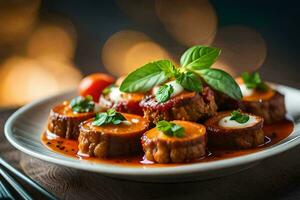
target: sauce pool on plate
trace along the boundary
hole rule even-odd
[[[78,140],[73,140],[65,139],[57,136],[49,132],[44,132],[41,137],[42,143],[49,149],[55,152],[71,157],[81,160],[87,160],[93,162],[108,164],[120,165],[134,167],[156,167],[184,165],[189,164],[189,163],[161,164],[157,164],[150,161],[145,160],[142,155],[134,156],[110,158],[111,159],[102,159],[90,157],[84,154],[78,153]],[[263,129],[266,135],[264,144],[256,148],[249,149],[243,150],[224,150],[216,149],[208,147],[207,155],[200,159],[194,161],[190,163],[193,163],[208,162],[225,159],[241,156],[248,154],[254,153],[262,150],[279,142],[289,136],[292,132],[294,128],[293,122],[289,120],[285,119],[270,125],[264,125]]]

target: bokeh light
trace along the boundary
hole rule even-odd
[[[48,72],[45,68],[41,67],[37,61],[32,59],[21,57],[11,57],[5,61],[0,71],[0,75],[2,79],[0,87],[0,105],[10,106],[14,106],[21,105],[30,101],[34,99],[53,94],[56,92],[59,87],[58,83],[56,81],[54,76]]]
[[[200,44],[205,45],[211,44],[215,36],[217,29],[217,16],[215,11],[213,7],[208,0],[174,0],[170,1],[164,0],[156,0],[155,2],[157,15],[163,24],[166,30],[179,42],[184,45],[189,46]]]
[[[153,41],[145,34],[141,32],[130,30],[124,30],[116,33],[111,36],[106,42],[102,50],[102,60],[107,70],[112,74],[116,76],[121,76],[126,74],[146,63],[157,60],[162,59],[171,59],[170,55],[169,55],[165,49],[158,44]]]
[[[31,30],[37,19],[38,12],[40,5],[40,0],[20,0],[16,1],[0,1],[0,44],[7,43],[16,43],[16,42],[24,39],[24,36],[28,34]]]
[[[0,106],[18,106],[29,102],[35,99],[44,97],[75,88],[78,84],[81,78],[80,72],[71,64],[69,64],[47,59],[42,59],[38,60],[26,57],[14,56],[9,58],[5,61],[0,69],[0,77],[3,77],[0,86]]]
[[[45,24],[41,25],[34,31],[29,39],[27,49],[27,53],[30,57],[35,58],[41,57],[46,55],[48,57],[55,60],[65,61],[69,61],[73,58],[75,50],[75,32],[74,28],[71,23],[65,22],[65,23],[61,20],[59,24]]]
[[[219,59],[219,62],[224,63],[231,68],[231,71],[235,74],[239,74],[245,71],[252,71],[256,70],[261,67],[266,57],[267,51],[266,43],[260,33],[253,29],[248,27],[242,26],[229,26],[220,28],[213,44],[213,46],[218,47],[222,49],[222,53]],[[216,64],[221,65],[217,63]]]

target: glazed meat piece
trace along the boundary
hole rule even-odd
[[[156,127],[146,132],[142,138],[143,149],[145,153],[145,157],[147,160],[159,163],[171,163],[188,162],[193,160],[198,159],[205,155],[206,151],[206,130],[204,126],[200,124],[184,121],[176,120],[171,122],[183,127],[185,134],[183,137],[171,137],[158,130]]]
[[[48,130],[53,133],[61,137],[68,139],[77,139],[79,134],[79,124],[84,121],[90,118],[94,117],[95,113],[93,112],[87,112],[79,113],[73,112],[72,108],[70,107],[70,103],[69,101],[65,101],[51,109],[50,114],[48,120]]]
[[[161,120],[172,121],[170,120],[175,120],[196,121],[207,118],[216,114],[217,106],[215,102],[214,95],[213,91],[208,87],[204,87],[202,93],[190,92],[185,91],[173,97],[166,102],[162,103],[157,102],[156,98],[152,95],[148,96],[142,100],[140,104],[143,109],[144,113],[144,117],[149,121],[155,123]]]
[[[253,96],[252,98],[248,97],[244,97],[244,98],[241,104],[241,109],[247,112],[255,114],[263,117],[265,122],[265,123],[269,124],[274,122],[279,121],[285,118],[286,112],[284,95],[283,95],[277,91],[272,89],[269,90],[273,90],[268,92],[270,96],[261,96],[264,94],[255,94],[258,96]]]
[[[108,124],[100,126],[95,126],[91,123],[95,120],[94,119],[90,119],[84,122],[80,126],[80,134],[78,139],[79,143],[79,149],[81,153],[89,154],[89,156],[101,158],[120,156],[135,154],[142,151],[141,148],[140,138],[147,129],[148,127],[148,122],[144,119],[137,115],[121,113],[126,118],[126,122],[116,125],[112,124]]]
[[[264,133],[262,129],[263,125],[263,118],[255,115],[246,113],[241,114],[249,116],[249,120],[244,123],[240,123],[234,120],[231,120],[231,112],[221,112],[206,121],[205,125],[207,129],[208,146],[213,147],[221,148],[240,149],[245,149],[249,148],[256,147],[264,143]]]
[[[241,107],[241,101],[240,101],[233,99],[225,94],[217,91],[214,91],[216,103],[218,108],[219,113],[221,111],[225,111],[237,109]]]
[[[142,100],[144,96],[143,94],[135,93],[124,93],[120,91],[118,86],[112,85],[104,91],[102,95],[100,96],[99,105],[107,109],[112,108],[116,109],[119,112],[130,113],[134,114],[143,115],[143,113],[142,109],[139,105],[140,101]]]

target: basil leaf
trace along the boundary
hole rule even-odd
[[[171,136],[178,137],[183,137],[185,135],[184,132],[184,128],[181,126],[174,123],[169,122],[164,120],[157,122],[156,128],[158,129],[158,130],[163,132],[164,134],[173,137]]]
[[[97,113],[95,118],[93,122],[92,121],[92,125],[96,126],[100,126],[108,124],[112,124],[117,125],[123,122],[124,121],[126,121],[126,119],[122,114],[117,112],[113,109],[110,109],[105,112],[99,113]]]
[[[246,123],[248,121],[249,121],[250,118],[249,115],[241,113],[240,111],[233,111],[232,113],[231,111],[231,116],[230,120],[233,120],[241,124]]]
[[[161,85],[155,95],[156,100],[161,103],[165,102],[169,100],[171,96],[174,91],[174,89],[172,85],[162,85],[162,87]]]
[[[226,72],[219,69],[207,69],[203,70],[195,71],[197,73],[203,78],[206,83],[214,89],[223,93],[236,100],[238,100],[242,99],[242,94],[239,86],[231,76]]]
[[[129,93],[136,92],[146,92],[155,86],[162,83],[172,76],[172,75],[174,68],[171,62],[167,60],[161,60],[155,62],[149,63],[139,68],[131,73],[125,78],[120,87],[120,91]]]
[[[208,47],[204,46],[194,46],[185,51],[181,57],[180,61],[181,65],[187,69],[192,70],[198,70],[210,68],[212,64],[213,64],[220,54],[221,50],[217,48]]]
[[[256,89],[262,91],[266,91],[268,90],[268,86],[263,82],[258,72],[253,73],[243,72],[241,76],[247,88],[252,89]]]
[[[70,106],[73,112],[80,113],[88,112],[92,112],[94,110],[95,104],[93,100],[92,96],[89,95],[85,97],[81,96],[79,96],[75,98],[72,99],[70,103]]]
[[[108,116],[107,113],[97,113],[95,119],[92,123],[92,125],[96,126],[100,126],[105,124],[107,120]]]
[[[176,82],[180,84],[183,88],[190,91],[194,91],[198,92],[202,91],[202,84],[200,80],[194,73],[190,72],[187,72],[183,73],[178,73],[176,76]]]
[[[173,125],[171,129],[172,131],[174,136],[177,137],[183,137],[184,135],[184,128],[183,127],[176,124],[174,125]]]
[[[171,132],[172,124],[164,120],[160,121],[159,121],[156,126],[156,128],[160,131],[161,131],[166,134],[170,136],[172,136],[172,130]]]

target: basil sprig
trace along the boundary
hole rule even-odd
[[[93,122],[92,121],[92,125],[96,126],[100,126],[104,125],[111,124],[117,125],[124,121],[126,121],[126,119],[121,113],[117,112],[113,109],[109,109],[105,112],[97,113],[95,118]]]
[[[249,115],[241,113],[241,112],[237,110],[238,111],[233,111],[231,112],[231,116],[230,120],[233,120],[241,124],[243,124],[249,121],[249,117],[250,119]]]
[[[170,61],[162,60],[146,64],[128,75],[122,83],[119,89],[123,92],[146,92],[155,86],[160,84],[171,78],[175,79],[181,86],[187,90],[201,92],[202,90],[202,81],[203,81],[214,89],[223,93],[234,99],[239,100],[242,98],[242,94],[238,85],[232,77],[227,73],[218,69],[210,69],[211,66],[216,60],[220,54],[221,50],[220,49],[203,46],[195,46],[188,49],[182,56],[180,60],[182,66],[179,68],[175,68]]]
[[[260,91],[266,91],[268,90],[268,86],[263,82],[258,72],[251,73],[245,72],[241,75],[244,83],[248,89],[256,89]]]
[[[174,91],[174,89],[172,85],[166,85],[168,84],[160,86],[158,90],[155,95],[156,100],[161,103],[165,102],[169,100],[171,96]]]
[[[94,110],[95,104],[93,100],[92,96],[89,95],[85,97],[81,96],[76,97],[71,100],[70,105],[71,108],[73,112],[79,113],[92,112]]]
[[[157,122],[156,128],[160,131],[162,131],[165,135],[173,137],[183,137],[185,135],[183,127],[174,123],[169,122],[164,120]]]
[[[170,61],[166,60],[160,60],[155,62],[149,63],[139,68],[131,73],[125,78],[120,87],[120,91],[129,93],[136,92],[146,92],[155,86],[160,84],[164,82],[171,77],[173,73],[174,67]]]
[[[182,66],[182,67],[186,67],[187,69],[194,70],[198,70],[210,68],[213,63],[215,62],[219,55],[220,55],[221,51],[220,49],[216,48],[201,46],[195,46],[190,48],[186,51],[184,53],[181,57],[180,62]]]
[[[193,73],[194,72],[186,71],[188,72],[178,73],[175,75],[176,79],[176,82],[180,84],[183,88],[189,91],[194,91],[198,92],[202,91],[202,84],[198,76]]]

